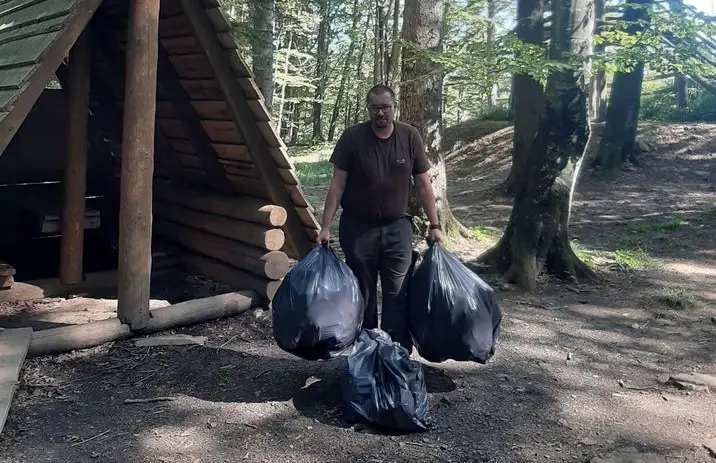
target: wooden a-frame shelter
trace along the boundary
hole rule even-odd
[[[119,321],[139,331],[149,324],[149,289],[151,274],[151,245],[153,234],[176,246],[185,264],[214,279],[270,300],[289,267],[289,258],[299,259],[312,248],[319,226],[305,198],[284,145],[275,130],[250,71],[240,57],[229,25],[216,0],[0,0],[0,153],[7,163],[22,156],[22,149],[13,149],[12,141],[37,102],[47,91],[48,83],[57,77],[66,96],[66,158],[62,175],[64,194],[61,225],[60,278],[65,285],[81,282],[85,200],[88,160],[105,166],[103,182],[115,194],[118,206],[118,265],[117,290]]]

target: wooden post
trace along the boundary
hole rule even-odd
[[[80,283],[83,278],[83,251],[87,158],[87,131],[90,85],[90,53],[89,32],[86,28],[78,38],[70,52],[69,59],[69,69],[67,93],[68,97],[68,126],[66,163],[64,179],[64,199],[61,223],[60,279],[63,284],[70,285]]]
[[[118,298],[118,318],[135,330],[144,329],[151,315],[149,311],[151,264],[153,149],[154,151],[157,74],[158,34],[160,0],[132,0],[130,5],[129,24],[127,35],[125,105],[123,126],[121,184],[119,229]]]

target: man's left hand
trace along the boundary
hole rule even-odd
[[[429,231],[429,240],[430,242],[434,242],[437,244],[442,246],[444,241],[442,231],[439,229],[433,229]]]

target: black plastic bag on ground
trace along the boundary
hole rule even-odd
[[[306,360],[326,360],[337,357],[354,343],[362,327],[364,308],[364,303],[357,279],[348,266],[326,245],[320,245],[311,251],[293,267],[283,280],[272,301],[273,333],[277,345],[282,349]]]
[[[400,432],[415,432],[428,430],[431,425],[427,391],[422,364],[410,359],[407,349],[392,340],[388,334],[379,329],[363,330],[358,338],[348,359],[348,373],[343,382],[344,416],[349,422],[362,418],[378,427]]]
[[[457,258],[439,245],[431,244],[418,268],[412,276],[409,286],[409,308],[408,312],[411,335],[420,356],[429,361],[437,363],[450,359],[458,361],[473,361],[484,364],[494,355],[496,343],[499,337],[502,312],[492,288]]]

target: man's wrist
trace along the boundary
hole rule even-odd
[[[441,228],[440,224],[435,222],[431,222],[429,225],[429,229],[432,230],[438,230]]]

